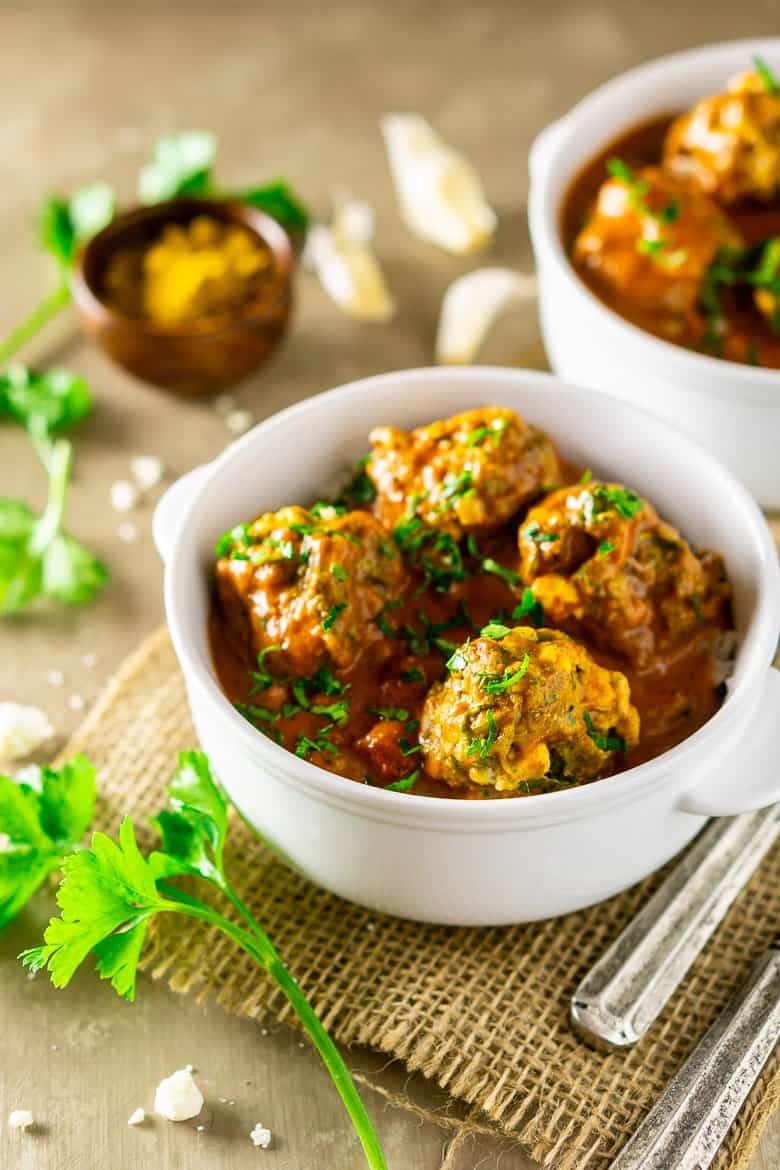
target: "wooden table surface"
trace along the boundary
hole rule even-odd
[[[422,111],[475,161],[502,222],[490,261],[532,268],[524,216],[527,150],[536,132],[594,85],[640,60],[703,41],[777,32],[775,0],[712,1],[704,11],[695,0],[627,5],[616,0],[548,0],[543,4],[450,1],[367,3],[350,0],[277,5],[228,3],[38,4],[0,4],[0,55],[3,101],[0,117],[0,175],[2,179],[0,336],[48,287],[50,267],[35,248],[31,223],[41,193],[105,176],[131,201],[138,167],[157,134],[175,128],[209,128],[220,137],[219,175],[227,187],[285,174],[322,215],[335,188],[349,187],[378,210],[378,244],[400,311],[390,326],[359,325],[341,315],[307,274],[300,277],[298,310],[289,341],[274,364],[238,389],[237,401],[258,419],[305,396],[362,375],[431,362],[438,306],[448,282],[471,266],[414,240],[399,223],[377,127],[378,116],[393,109]],[[68,992],[55,993],[43,978],[28,979],[13,956],[37,939],[52,903],[42,894],[0,940],[0,1167],[5,1170],[236,1170],[261,1164],[271,1170],[353,1170],[362,1162],[334,1092],[313,1051],[286,1030],[270,1033],[173,995],[143,978],[136,1005],[125,1005],[87,972]],[[112,583],[98,603],[79,612],[17,620],[2,629],[0,697],[44,705],[64,738],[123,657],[161,621],[160,570],[149,533],[154,491],[130,517],[119,517],[109,507],[110,482],[127,476],[131,455],[150,452],[163,458],[168,481],[219,452],[230,439],[222,419],[210,404],[184,404],[128,378],[77,337],[67,313],[31,350],[30,358],[66,364],[90,378],[98,408],[76,437],[77,468],[69,508],[69,527],[112,566]],[[414,1100],[441,1111],[441,1128],[389,1106],[379,1094],[366,1094],[394,1169],[470,1170],[478,1166],[530,1170],[531,1163],[505,1144],[478,1137],[447,1153],[446,1118],[459,1108],[433,1089],[369,1054],[352,1052],[348,1060],[390,1091],[407,1086]],[[150,1110],[157,1081],[188,1062],[194,1065],[207,1099],[203,1130],[156,1121],[135,1131],[125,1121],[139,1104]],[[42,502],[45,484],[22,435],[0,428],[0,493]],[[496,361],[544,363],[531,310],[496,331],[485,357]],[[752,1170],[780,1165],[780,1124],[774,1123],[765,1136]],[[31,1108],[39,1123],[34,1134],[9,1133],[4,1120],[13,1108]],[[258,1120],[277,1135],[271,1151],[254,1150],[247,1135]],[[126,545],[117,535],[122,519],[137,526],[138,540]],[[62,671],[64,686],[48,681],[52,671]]]

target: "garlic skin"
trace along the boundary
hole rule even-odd
[[[486,267],[469,273],[455,280],[448,288],[442,301],[436,340],[436,363],[441,364],[467,364],[473,361],[498,315],[510,305],[524,303],[534,298],[536,293],[536,280],[534,276],[520,273],[506,267]]]
[[[379,263],[371,245],[374,233],[374,216],[372,208],[364,202],[350,198],[344,201],[338,208],[330,226],[319,224],[313,226],[308,232],[303,262],[315,271],[326,293],[347,313],[360,320],[377,322],[388,321],[395,314],[395,304],[389,292]]]
[[[424,117],[411,114],[389,114],[381,119],[380,124],[399,201],[402,218],[414,234],[454,254],[466,254],[483,249],[491,241],[497,225],[497,216],[486,200],[481,181],[472,164],[459,152],[442,141]]]

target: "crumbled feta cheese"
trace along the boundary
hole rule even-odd
[[[536,283],[534,277],[502,267],[486,267],[466,274],[452,282],[446,291],[442,303],[436,341],[436,361],[440,364],[467,364],[473,361],[498,315],[511,305],[520,304],[535,297]]]
[[[272,1138],[272,1134],[270,1130],[262,1126],[262,1123],[257,1123],[254,1127],[249,1136],[254,1146],[259,1148],[268,1149],[271,1144]]]
[[[64,685],[65,679],[64,673],[60,670],[52,670],[47,675],[47,681],[50,686],[60,687]]]
[[[204,1099],[193,1078],[191,1072],[184,1067],[161,1081],[156,1090],[154,1107],[156,1112],[170,1121],[183,1121],[197,1116],[203,1107]]]
[[[0,759],[13,761],[27,758],[43,743],[53,735],[54,731],[45,712],[36,707],[22,705],[12,702],[0,702]]]
[[[158,457],[151,455],[138,455],[130,460],[130,471],[136,485],[143,491],[149,490],[157,486],[161,481],[164,469],[161,461]]]
[[[85,709],[86,702],[83,696],[79,694],[72,694],[68,700],[68,704],[71,709],[75,711],[81,711]]]
[[[114,510],[121,513],[129,511],[136,507],[139,501],[139,492],[135,485],[129,481],[125,480],[117,480],[112,483],[110,491],[111,504]]]
[[[134,543],[137,539],[138,535],[138,531],[135,525],[130,522],[124,522],[118,526],[117,532],[119,539],[126,543]]]
[[[226,416],[225,423],[228,430],[235,435],[240,435],[249,430],[253,423],[253,417],[249,411],[240,409],[230,411]]]
[[[30,1128],[34,1123],[33,1115],[31,1111],[24,1109],[20,1109],[10,1112],[8,1120],[9,1128],[17,1130],[24,1130]]]
[[[422,238],[456,254],[469,253],[485,246],[494,234],[498,217],[486,201],[480,178],[471,163],[460,153],[443,142],[424,117],[411,114],[392,114],[382,118],[380,123],[402,216],[410,230]]]
[[[143,1108],[139,1107],[129,1116],[127,1124],[130,1126],[137,1126],[143,1123],[146,1117],[145,1111]]]

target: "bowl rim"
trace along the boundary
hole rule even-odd
[[[73,297],[79,311],[102,326],[116,326],[158,339],[177,339],[190,341],[213,340],[247,324],[260,322],[289,300],[294,264],[294,248],[289,234],[279,222],[263,212],[238,200],[184,196],[149,205],[136,205],[116,215],[78,251],[71,279]],[[130,316],[110,306],[101,298],[87,273],[95,252],[104,247],[115,250],[125,232],[139,224],[172,222],[171,213],[174,209],[180,211],[187,209],[195,215],[201,212],[227,222],[240,222],[263,241],[273,253],[279,288],[274,298],[260,297],[248,302],[235,312],[189,322],[162,324],[146,318]]]
[[[739,383],[739,389],[751,392],[761,402],[775,400],[780,384],[780,370],[749,365],[696,352],[654,335],[629,321],[599,299],[582,280],[567,255],[561,235],[560,224],[562,204],[577,170],[567,177],[562,191],[551,197],[549,190],[554,162],[565,152],[567,141],[576,136],[582,119],[605,107],[619,105],[626,89],[645,82],[656,73],[679,72],[710,62],[716,56],[780,55],[780,37],[762,37],[720,42],[662,55],[616,75],[589,92],[566,112],[539,133],[532,144],[530,154],[530,183],[528,209],[531,235],[535,251],[538,244],[544,244],[548,250],[543,260],[551,262],[573,290],[591,317],[599,316],[647,351],[649,362],[677,363],[681,379],[688,372],[697,377],[697,385],[706,385],[707,392],[726,394],[735,388],[722,385],[723,379]],[[590,158],[617,136],[614,131],[590,152]],[[637,122],[632,119],[621,124],[624,131]],[[546,146],[550,153],[543,157]]]
[[[355,381],[306,399],[270,416],[218,455],[203,471],[189,499],[183,505],[179,524],[166,557],[164,597],[166,614],[173,643],[189,689],[193,684],[209,702],[212,712],[255,760],[263,756],[262,765],[276,769],[284,779],[326,801],[349,805],[356,814],[383,815],[402,820],[479,825],[496,830],[522,822],[567,820],[627,800],[664,779],[672,765],[682,768],[706,757],[706,749],[741,718],[745,703],[770,665],[780,627],[780,569],[772,537],[756,502],[737,478],[703,448],[645,410],[605,392],[567,382],[547,372],[485,366],[450,368],[436,367],[395,371]],[[752,642],[752,660],[715,715],[681,743],[649,761],[587,785],[528,798],[481,800],[404,794],[360,784],[298,758],[252,727],[233,707],[221,689],[211,663],[207,664],[193,644],[185,616],[178,608],[181,551],[192,537],[190,521],[201,499],[228,465],[240,452],[273,439],[274,429],[296,417],[306,417],[313,404],[326,411],[351,399],[371,396],[378,388],[408,380],[445,383],[454,376],[474,380],[476,390],[486,379],[516,387],[545,382],[552,388],[595,399],[601,404],[651,420],[708,465],[712,476],[719,479],[736,512],[747,515],[762,572],[757,583],[756,605],[742,643]]]

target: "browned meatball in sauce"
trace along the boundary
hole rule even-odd
[[[237,527],[220,542],[216,573],[220,605],[239,645],[250,642],[256,654],[275,646],[274,665],[277,671],[310,676],[322,665],[348,670],[366,647],[383,636],[375,621],[386,602],[397,595],[403,586],[404,572],[399,555],[381,524],[366,511],[320,516],[295,505],[259,517],[254,523]]]
[[[672,123],[665,143],[664,166],[672,176],[695,185],[703,192],[727,204],[747,199],[770,200],[780,191],[780,94],[775,86],[757,72],[749,72],[734,78],[729,84],[727,92],[706,97]]]
[[[377,489],[376,510],[381,520],[391,529],[412,511],[426,527],[450,534],[456,541],[469,532],[497,530],[528,501],[538,496],[546,486],[560,481],[559,464],[553,444],[543,432],[523,421],[513,410],[481,407],[420,428],[409,433],[392,426],[377,427],[371,433],[372,453],[367,470]]]
[[[432,687],[423,707],[420,736],[426,768],[431,775],[456,789],[475,787],[495,795],[545,791],[593,780],[614,765],[617,756],[638,743],[639,717],[630,700],[629,684],[622,673],[599,667],[586,650],[561,631],[516,627],[499,639],[483,636],[463,646],[451,659],[448,680]]]
[[[720,248],[740,246],[740,236],[710,197],[685,185],[657,167],[645,167],[633,173],[621,163],[600,188],[593,213],[574,243],[574,259],[596,278],[603,290],[646,312],[674,317],[694,312],[706,272]]]
[[[693,551],[675,528],[660,519],[649,503],[622,485],[591,482],[555,491],[529,511],[519,530],[520,575],[543,606],[549,622],[585,632],[595,644],[616,651],[639,668],[693,635],[703,621],[719,624],[728,606],[729,590],[721,560],[715,554]]]

